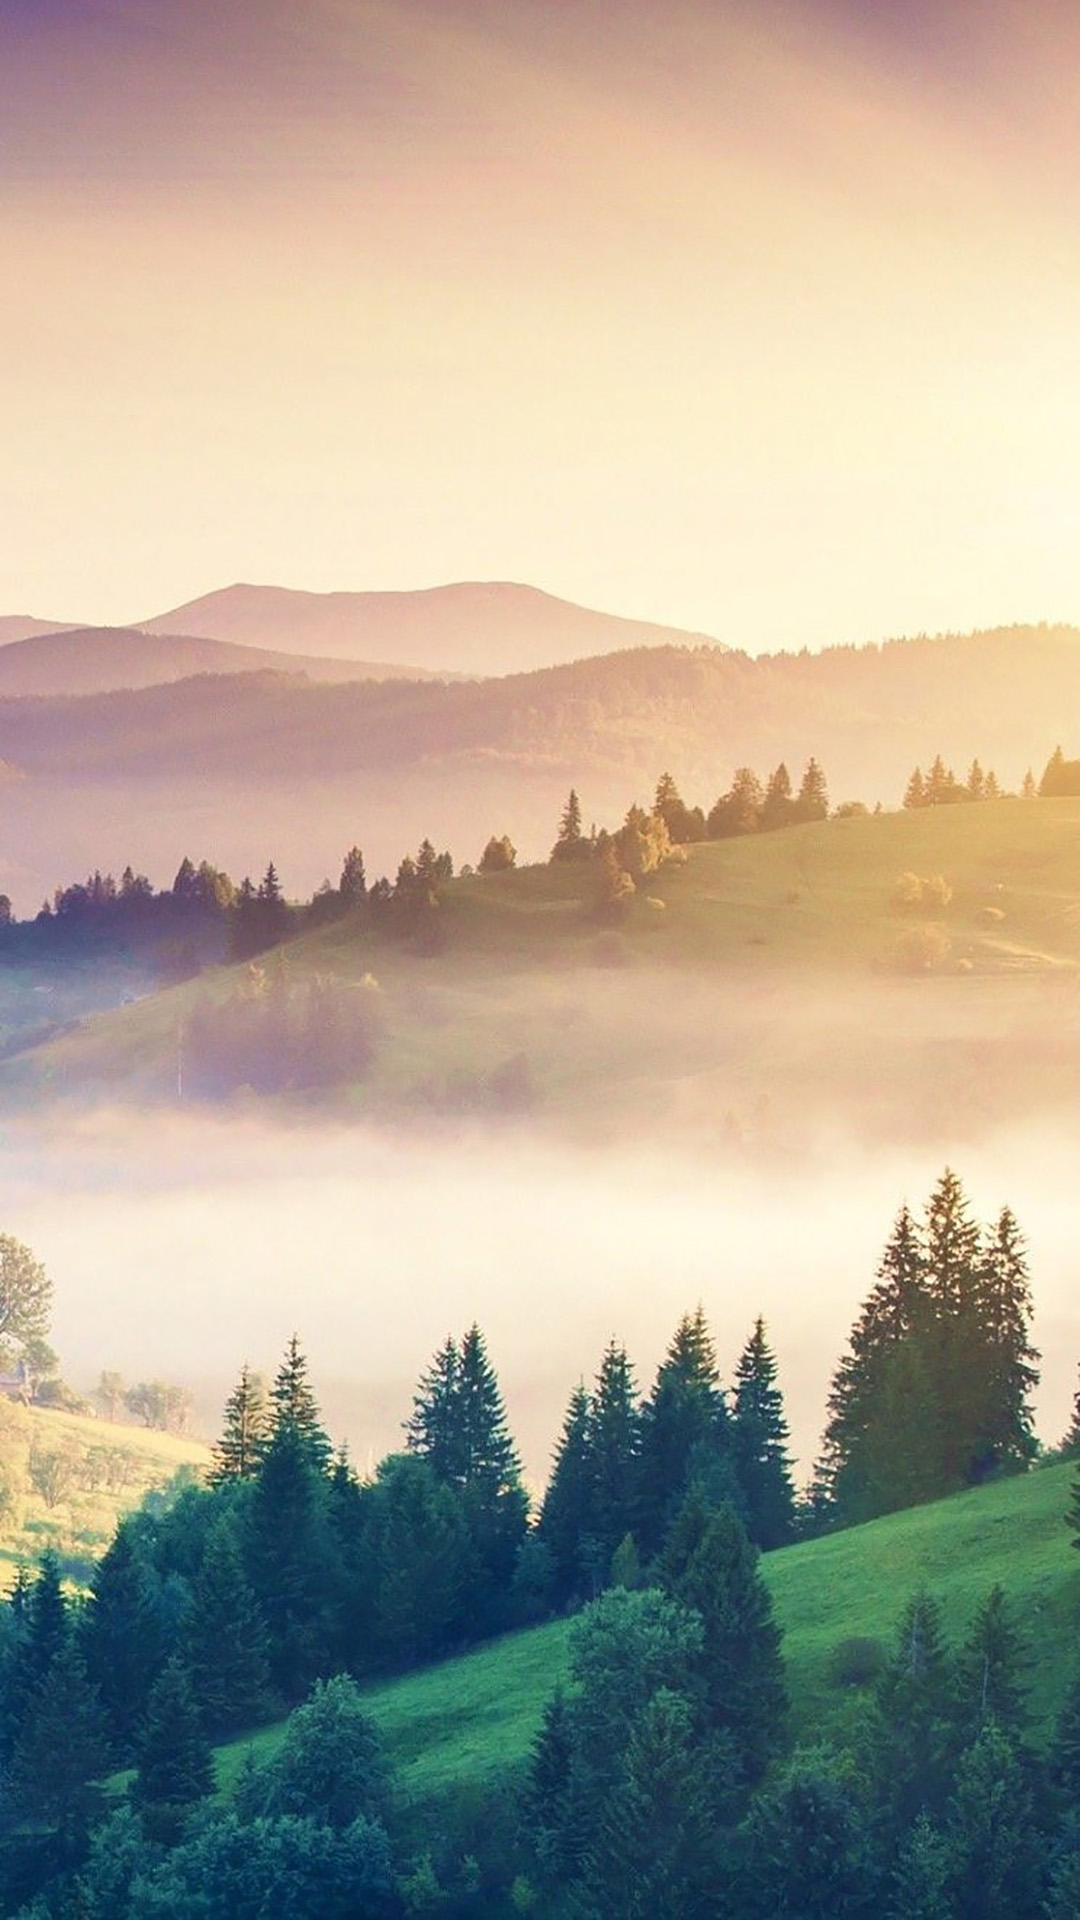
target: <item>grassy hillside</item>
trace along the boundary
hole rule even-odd
[[[133,1509],[150,1489],[163,1488],[182,1467],[201,1468],[209,1459],[208,1449],[197,1440],[58,1411],[21,1407],[0,1398],[0,1592],[8,1588],[14,1567],[21,1561],[31,1563],[50,1545],[58,1552],[68,1577],[80,1582],[109,1543],[120,1515]]]
[[[1002,1584],[1027,1635],[1032,1711],[1041,1734],[1046,1732],[1076,1665],[1076,1621],[1080,1598],[1080,1561],[1063,1521],[1072,1467],[1060,1465],[768,1556],[762,1563],[783,1631],[795,1735],[808,1741],[842,1728],[857,1695],[834,1680],[830,1667],[837,1647],[851,1636],[869,1636],[890,1647],[900,1610],[923,1583],[941,1600],[947,1632],[954,1641],[963,1639],[980,1604],[994,1583]],[[549,1694],[567,1671],[568,1623],[560,1622],[522,1633],[432,1669],[368,1689],[366,1699],[409,1794],[423,1798],[455,1784],[494,1780],[525,1761]],[[218,1750],[219,1780],[228,1787],[251,1749],[265,1759],[281,1740],[280,1725]]]
[[[441,943],[434,954],[346,922],[298,939],[269,963],[300,983],[318,976],[368,982],[376,1057],[371,1071],[343,1095],[360,1111],[535,1109],[603,1114],[616,1090],[626,1115],[663,1097],[686,1116],[745,1127],[784,1083],[790,1108],[857,1099],[870,1127],[883,1099],[907,1111],[918,1101],[929,1057],[956,1119],[992,1113],[996,1097],[1042,1104],[1076,1097],[1078,1076],[1061,1037],[1076,1025],[1080,935],[1080,800],[997,803],[850,819],[697,847],[650,878],[617,928],[601,928],[583,897],[587,869],[543,866],[452,882],[440,906]],[[106,1087],[143,1098],[176,1098],[177,1038],[201,998],[235,993],[241,974],[227,969],[98,1018],[5,1066],[8,1087]],[[905,874],[946,880],[949,900],[900,904],[897,881]]]

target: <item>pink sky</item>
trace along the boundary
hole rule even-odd
[[[0,611],[95,620],[132,620],[238,578],[322,589],[421,586],[452,578],[518,578],[593,605],[699,628],[752,648],[1044,618],[1080,619],[1080,373],[1076,28],[1065,0],[956,5],[587,4],[585,0],[180,0],[0,0],[0,217],[4,454],[0,472]]]

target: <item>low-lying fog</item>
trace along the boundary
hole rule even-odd
[[[920,1207],[943,1167],[937,1152],[864,1152],[841,1142],[792,1167],[714,1164],[671,1141],[599,1149],[492,1131],[399,1135],[342,1127],[274,1127],[240,1117],[101,1114],[7,1128],[3,1230],[32,1245],[55,1283],[54,1339],[68,1380],[87,1389],[106,1366],[133,1380],[160,1376],[195,1388],[200,1428],[214,1434],[221,1405],[244,1358],[272,1372],[290,1331],[300,1331],[330,1428],[364,1468],[397,1444],[415,1379],[442,1338],[478,1320],[488,1339],[530,1481],[541,1484],[571,1385],[593,1373],[610,1334],[622,1339],[647,1383],[681,1312],[703,1301],[728,1376],[758,1310],[769,1320],[803,1472],[817,1449],[827,1381],[903,1197]],[[1038,1411],[1045,1441],[1064,1432],[1080,1348],[1080,1303],[1074,1282],[1076,1140],[1022,1133],[985,1142],[957,1166],[980,1220],[1012,1205],[1029,1241],[1044,1375]]]
[[[840,1142],[790,1166],[713,1161],[672,1139],[642,1139],[619,1148],[572,1146],[535,1132],[390,1133],[354,1127],[276,1127],[238,1117],[98,1114],[6,1128],[3,1230],[30,1244],[55,1283],[54,1340],[71,1383],[88,1390],[102,1368],[184,1383],[196,1391],[199,1428],[214,1435],[222,1400],[244,1360],[272,1372],[289,1333],[299,1330],[330,1429],[364,1469],[399,1443],[415,1380],[439,1342],[476,1318],[485,1331],[530,1481],[541,1484],[571,1386],[593,1374],[609,1336],[625,1341],[646,1385],[681,1312],[703,1302],[728,1376],[757,1312],[765,1314],[778,1358],[802,1472],[816,1453],[828,1380],[901,1201],[921,1207],[943,1166],[937,1150],[866,1151]],[[1066,1428],[1080,1349],[1074,1192],[1077,1138],[1058,1131],[1000,1134],[960,1157],[956,1166],[980,1220],[1011,1204],[1029,1241],[1044,1378],[1038,1404],[1040,1435],[1054,1442]]]

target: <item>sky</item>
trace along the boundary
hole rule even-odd
[[[453,579],[522,579],[589,605],[684,626],[754,650],[1080,615],[1080,207],[1080,24],[1070,0],[667,0],[176,0],[0,0],[0,380],[0,611],[66,620],[135,621],[237,579],[321,590],[422,587]]]

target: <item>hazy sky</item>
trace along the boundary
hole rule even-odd
[[[696,627],[753,648],[1042,617],[1080,618],[1080,227],[1079,30],[1073,0],[892,0],[892,4],[695,0],[137,0],[0,0],[0,364],[4,368],[0,486],[0,612],[131,620],[238,578],[317,588],[420,586],[451,578],[522,578],[590,604]]]

